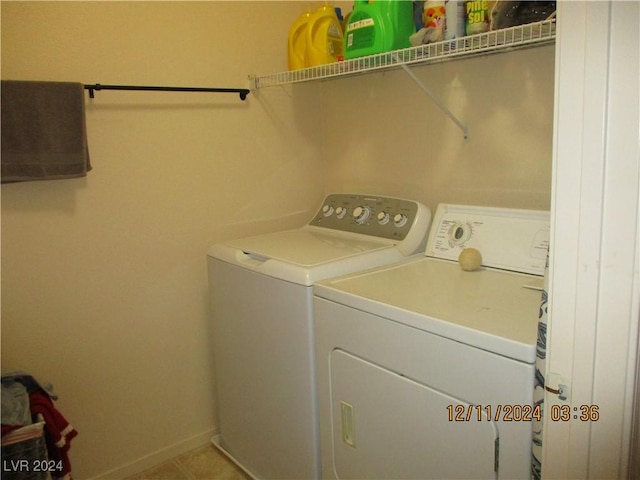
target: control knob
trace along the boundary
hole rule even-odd
[[[377,218],[378,222],[380,225],[384,225],[388,223],[390,219],[390,216],[388,212],[382,211],[378,213]]]
[[[337,218],[341,219],[345,217],[346,211],[347,211],[345,207],[340,206],[335,209]]]
[[[352,214],[357,224],[364,224],[369,219],[370,213],[370,208],[366,206],[358,206],[353,210]]]
[[[405,215],[399,213],[394,216],[394,225],[399,228],[403,227],[407,222],[409,218]]]
[[[450,228],[449,233],[449,242],[452,246],[455,245],[459,246],[462,245],[470,239],[473,233],[473,229],[470,223],[461,223],[457,222]]]
[[[328,217],[332,215],[334,211],[334,208],[330,205],[324,205],[322,208],[322,212],[325,217]]]

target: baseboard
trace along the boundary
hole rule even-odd
[[[204,445],[211,444],[211,438],[217,432],[213,429],[209,429],[205,431],[186,439],[156,451],[126,464],[93,477],[89,480],[109,480],[125,478],[134,475],[159,464],[169,460],[175,457]]]
[[[218,433],[211,438],[211,443],[222,453],[230,460],[240,468],[248,476],[253,480],[258,480],[251,471],[250,471],[236,458],[222,446],[221,437]]]

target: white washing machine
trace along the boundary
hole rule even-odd
[[[212,441],[254,478],[314,479],[320,476],[319,444],[313,327],[313,283],[326,278],[399,262],[412,255],[423,253],[432,216],[428,208],[414,201],[369,195],[335,194],[328,196],[310,223],[302,228],[230,241],[210,247],[208,251],[208,268],[212,310],[213,350],[216,372],[218,426],[221,432]]]
[[[537,323],[549,236],[549,212],[490,208],[441,204],[434,217],[425,256],[397,265],[320,282],[314,286],[314,299],[322,474],[324,478],[355,479],[526,479],[530,478],[532,421],[539,413],[533,407],[534,364],[536,355]],[[462,249],[474,247],[483,254],[483,266],[477,271],[463,271],[456,261]]]

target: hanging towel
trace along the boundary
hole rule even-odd
[[[1,183],[37,180],[60,179],[85,176],[91,168],[89,157],[86,131],[84,101],[84,85],[80,83],[61,82],[11,81],[1,81],[0,89],[1,97]]]

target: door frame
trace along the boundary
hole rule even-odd
[[[638,348],[639,282],[638,228],[640,131],[638,118],[640,109],[638,79],[640,14],[638,2],[605,1],[558,2],[556,51],[554,135],[551,216],[551,243],[549,285],[549,319],[546,380],[549,388],[564,386],[567,397],[564,401],[554,394],[546,392],[542,469],[543,478],[626,478],[628,473]],[[571,410],[569,421],[555,421],[549,414],[558,405]],[[580,420],[581,405],[596,407],[599,416],[586,421]]]

